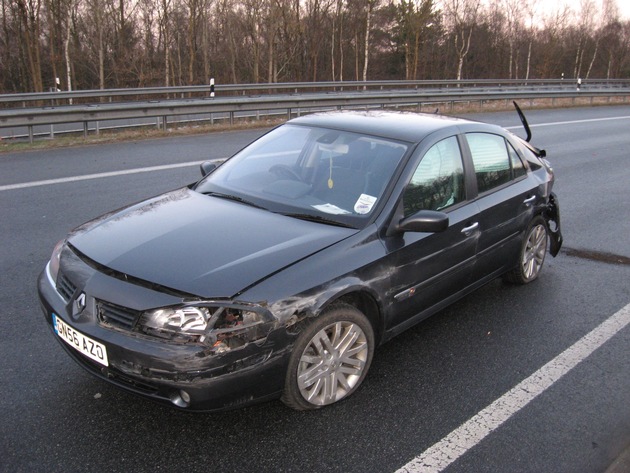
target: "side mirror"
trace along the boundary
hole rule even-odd
[[[402,220],[397,225],[396,230],[400,232],[425,232],[432,233],[441,232],[447,229],[449,225],[449,218],[447,214],[443,212],[428,210],[422,210]]]
[[[200,170],[202,175],[202,177],[204,177],[211,173],[218,167],[216,162],[212,161],[205,161],[207,162],[203,162],[200,166]]]

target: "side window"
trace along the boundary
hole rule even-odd
[[[409,216],[420,210],[441,210],[463,201],[465,197],[464,174],[461,153],[457,139],[454,135],[437,143],[428,150],[417,167],[412,178],[405,191],[403,198],[405,216]]]
[[[485,133],[470,133],[466,135],[471,152],[477,181],[479,195],[480,194],[511,181],[511,166],[505,139],[501,136]]]

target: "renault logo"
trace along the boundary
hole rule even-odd
[[[84,310],[86,306],[86,297],[85,293],[81,293],[74,302],[75,314],[78,314]]]

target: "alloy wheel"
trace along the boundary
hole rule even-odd
[[[314,335],[305,348],[300,358],[297,375],[298,387],[301,395],[308,402],[314,405],[321,406],[331,404],[345,397],[361,379],[369,354],[367,336],[357,324],[346,321],[339,321],[325,327]]]

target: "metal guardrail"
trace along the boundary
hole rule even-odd
[[[574,85],[566,82],[550,81],[524,86],[522,81],[515,85],[512,81],[465,81],[468,87],[463,87],[463,81],[435,81],[442,88],[434,89],[415,88],[420,82],[386,82],[369,82],[273,84],[274,87],[289,89],[296,87],[335,87],[342,90],[314,93],[225,97],[158,100],[151,100],[138,102],[102,103],[24,108],[15,108],[0,110],[0,128],[27,127],[29,140],[34,140],[34,126],[74,123],[82,124],[84,135],[88,133],[90,123],[98,123],[113,120],[153,119],[156,126],[166,129],[170,120],[185,116],[203,116],[211,118],[221,113],[232,122],[237,114],[246,112],[267,113],[286,113],[287,118],[307,111],[329,109],[388,107],[417,107],[437,103],[447,103],[452,107],[455,102],[479,102],[481,106],[485,101],[506,100],[523,100],[569,98],[624,97],[624,102],[630,95],[630,81],[607,81],[583,83],[579,92]],[[161,88],[160,93],[176,94],[183,93],[180,88]],[[89,97],[113,96],[119,91],[106,91],[107,95],[100,94]],[[79,96],[88,97],[88,93],[72,92],[74,98]],[[133,89],[134,95],[142,95],[146,89]],[[65,97],[64,93],[55,93],[57,101]],[[382,90],[395,84],[398,88],[391,90]],[[28,94],[30,99],[39,94]],[[263,84],[254,84],[260,89]],[[242,90],[244,86],[234,86]],[[222,88],[216,87],[218,93]],[[478,87],[483,82],[484,87]]]
[[[574,88],[577,82],[567,79],[511,79],[478,79],[476,80],[430,80],[408,81],[354,81],[332,82],[304,82],[237,84],[161,87],[124,89],[87,90],[8,94],[0,95],[0,105],[27,107],[27,104],[40,102],[50,106],[66,104],[85,99],[96,99],[100,102],[112,103],[124,98],[134,97],[171,99],[209,96],[212,89],[219,95],[250,95],[254,93],[267,93],[281,91],[297,93],[302,92],[364,90],[421,89],[434,88],[438,89],[492,87],[559,88]],[[589,79],[586,83],[592,88],[630,88],[630,79]]]

